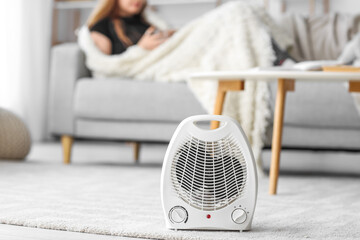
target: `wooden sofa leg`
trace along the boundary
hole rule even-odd
[[[63,135],[62,137],[61,135],[61,140],[63,151],[63,163],[66,164],[70,164],[71,162],[71,153],[73,141],[73,137],[68,135]]]
[[[132,143],[133,145],[134,159],[136,163],[139,161],[140,144],[139,142],[134,142]]]

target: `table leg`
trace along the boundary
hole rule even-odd
[[[227,91],[239,91],[244,90],[244,80],[219,80],[217,94],[214,110],[214,115],[221,115],[223,110],[223,106],[225,98]],[[218,128],[220,123],[217,121],[212,121],[211,124],[211,129],[215,129]]]
[[[286,92],[289,91],[294,91],[295,81],[292,79],[278,79],[277,91],[275,108],[273,128],[272,149],[271,163],[270,170],[270,177],[269,194],[274,195],[277,191],[277,184],[279,173],[279,168],[281,147],[283,124],[284,112]]]
[[[349,84],[349,92],[360,92],[360,82],[358,81],[351,81],[350,79]]]

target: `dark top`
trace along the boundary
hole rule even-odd
[[[104,18],[96,23],[95,25],[90,28],[90,31],[96,31],[104,35],[110,39],[112,45],[112,49],[111,54],[119,54],[125,51],[127,47],[122,42],[118,37],[115,31],[113,21],[109,18]],[[122,17],[124,25],[124,31],[126,36],[135,44],[138,42],[146,30],[150,25],[142,21],[142,20],[139,14],[131,17]]]

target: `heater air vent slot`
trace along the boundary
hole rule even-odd
[[[216,141],[203,141],[193,136],[188,135],[182,142],[174,155],[171,168],[171,177],[173,188],[178,196],[195,208],[206,211],[212,211],[217,210],[229,205],[235,200],[244,196],[246,190],[247,172],[246,161],[239,143],[230,135]]]

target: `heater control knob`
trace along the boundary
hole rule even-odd
[[[231,216],[233,221],[238,224],[244,223],[246,221],[247,217],[247,216],[246,212],[242,209],[238,208],[233,211]]]
[[[188,213],[187,213],[186,209],[180,206],[176,206],[172,208],[169,213],[170,220],[175,223],[179,223],[186,222],[188,217]]]

